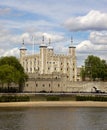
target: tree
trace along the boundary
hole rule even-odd
[[[13,56],[8,56],[10,57],[7,56],[5,57],[1,57],[0,60],[0,66],[3,65],[7,64],[13,66],[18,70],[22,72],[24,72],[24,69],[17,58]]]
[[[80,74],[82,78],[83,81],[85,81],[85,69],[83,65],[80,73]]]
[[[19,84],[19,91],[22,91],[23,87],[24,84],[27,79],[27,74],[25,73],[23,68],[20,63],[16,57],[11,56],[9,57],[1,57],[0,60],[0,79],[2,86],[5,82],[6,83],[8,84],[8,88],[12,82],[16,84]]]
[[[17,83],[18,83],[18,76],[19,76],[16,70],[13,66],[7,65],[4,65],[0,66],[0,80],[3,86],[4,83],[7,83],[8,88],[12,82]]]
[[[103,80],[103,81],[107,79],[107,65],[105,60],[101,60],[99,57],[91,55],[89,55],[85,61],[85,65],[84,70],[83,68],[81,73],[83,78],[84,76],[86,80],[86,78],[89,78],[91,80],[95,81],[96,80]]]

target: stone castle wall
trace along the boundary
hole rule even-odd
[[[30,80],[26,82],[25,85],[24,90],[22,91],[27,92],[44,92],[42,91],[51,92],[93,92],[96,90],[92,87],[95,87],[103,92],[107,92],[107,82],[97,82],[93,81],[95,82],[83,81],[73,82],[65,80],[57,79],[37,79],[31,78],[33,79],[28,79]]]
[[[54,51],[53,47],[47,46],[45,43],[44,45],[44,40],[43,43],[39,46],[40,50],[41,51],[37,54],[35,54],[27,55],[27,50],[24,45],[24,42],[23,45],[20,50],[20,62],[22,66],[23,66],[26,73],[35,73],[37,70],[39,74],[51,74],[55,72],[60,72],[58,73],[66,74],[68,80],[71,81],[76,81],[77,79],[77,71],[76,60],[75,47],[71,46],[69,46],[68,51],[69,52],[65,55],[61,54],[56,54]]]

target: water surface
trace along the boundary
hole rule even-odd
[[[72,107],[66,108],[67,107],[60,108],[56,107],[50,108],[47,107],[43,108],[0,108],[0,130],[107,130],[107,108],[83,108],[76,107],[70,108]]]

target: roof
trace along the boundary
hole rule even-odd
[[[47,45],[43,43],[39,45],[41,46],[39,47],[47,47]]]
[[[50,50],[53,50],[53,47],[51,46],[46,47]]]

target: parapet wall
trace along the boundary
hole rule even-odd
[[[107,92],[107,82],[91,82],[87,81],[89,82],[84,81],[86,82],[82,81],[80,82],[72,82],[68,85],[70,86],[65,86],[68,88],[66,88],[68,92],[70,91],[77,92],[75,91],[80,92],[95,92],[95,89],[93,88],[95,88],[102,91],[103,92]]]
[[[94,87],[95,88],[102,91],[103,92],[107,92],[107,82],[82,82],[84,81],[78,82],[63,81],[60,79],[42,79],[44,80],[40,79],[28,79],[30,80],[25,83],[24,92],[40,92],[44,91],[49,92],[93,92],[95,91]]]

